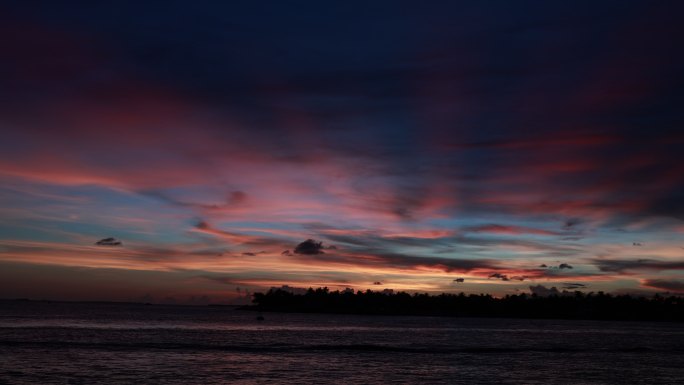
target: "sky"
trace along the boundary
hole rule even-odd
[[[259,1],[231,2],[197,1],[4,1],[0,11],[0,298],[139,301],[167,303],[238,303],[269,287],[393,290],[506,294],[530,293],[535,288],[635,294],[684,293],[684,31],[681,1]]]

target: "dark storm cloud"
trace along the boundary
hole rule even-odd
[[[647,271],[684,270],[684,261],[667,261],[651,259],[625,260],[613,259],[614,260],[602,259],[595,259],[591,262],[602,271],[607,272]]]
[[[324,254],[324,248],[322,242],[318,242],[312,239],[307,239],[297,245],[294,249],[294,253],[297,254],[309,255]]]
[[[587,285],[580,283],[574,283],[564,282],[562,288],[564,289],[571,290],[582,289],[587,287]]]
[[[548,272],[552,272],[552,268],[554,270],[569,270],[573,269],[573,266],[567,263],[561,263],[557,266],[548,266],[547,264],[543,264],[539,265],[539,268],[544,269],[549,269]]]
[[[302,261],[313,261],[344,265],[392,268],[406,270],[420,270],[426,268],[441,270],[447,272],[474,272],[475,274],[508,281],[512,280],[521,281],[533,278],[550,277],[557,277],[557,271],[536,268],[530,269],[521,269],[508,265],[503,261],[485,258],[442,257],[428,256],[421,253],[412,254],[406,253],[388,252],[386,247],[375,248],[375,247],[356,246],[338,251],[322,253],[296,254],[283,252],[283,255],[294,257]],[[323,251],[317,247],[311,249]],[[313,240],[315,244],[320,243]]]
[[[509,278],[506,274],[496,273],[491,273],[488,278],[494,278],[499,279],[503,281],[507,281],[511,280]]]
[[[684,280],[678,280],[656,279],[648,279],[643,282],[643,286],[646,286],[664,290],[669,291],[680,293],[684,293]]]
[[[332,263],[346,265],[374,267],[389,267],[399,269],[413,270],[426,267],[433,268],[449,272],[467,272],[475,270],[484,269],[494,270],[500,268],[495,261],[486,259],[467,259],[445,258],[411,255],[390,252],[380,249],[359,248],[352,251],[323,253],[319,247],[307,246],[312,251],[308,253],[289,254],[301,261],[311,261]]]
[[[109,238],[105,238],[95,242],[96,245],[101,246],[121,246],[122,242],[114,238],[110,237]]]
[[[245,256],[258,256],[256,255],[267,253],[264,251],[260,251],[256,252],[243,252],[242,255]]]
[[[508,281],[512,280],[523,281],[527,279],[529,277],[518,275],[510,276],[506,274],[498,273],[492,273],[490,274],[489,274],[488,278],[494,278],[499,279],[503,281]]]
[[[354,248],[369,249],[389,249],[401,246],[410,247],[421,247],[433,249],[436,253],[450,253],[461,251],[470,253],[479,249],[486,250],[492,247],[518,246],[535,250],[543,251],[549,256],[563,257],[572,256],[578,253],[582,250],[572,245],[543,242],[509,237],[505,234],[526,234],[543,233],[548,236],[542,229],[536,233],[536,229],[513,227],[505,227],[501,232],[497,226],[494,235],[504,234],[502,237],[482,237],[470,235],[467,236],[455,233],[442,236],[429,238],[406,236],[384,236],[379,233],[371,231],[365,231],[361,233],[343,234],[344,229],[319,224],[309,224],[307,228],[332,241],[349,245]],[[491,230],[488,225],[486,229]]]

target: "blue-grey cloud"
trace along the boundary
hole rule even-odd
[[[108,237],[110,238],[105,238],[95,242],[96,245],[101,246],[121,246],[122,242],[112,237]]]

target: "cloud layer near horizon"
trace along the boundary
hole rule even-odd
[[[121,273],[192,271],[216,284],[226,282],[226,296],[236,296],[231,284],[254,289],[284,284],[364,288],[378,286],[415,290],[511,293],[545,282],[604,291],[681,290],[684,253],[684,184],[682,82],[681,28],[676,16],[682,7],[674,3],[648,4],[639,2],[552,4],[496,2],[489,5],[436,4],[392,6],[378,1],[359,12],[354,1],[324,6],[313,1],[298,7],[273,2],[267,7],[244,5],[169,5],[163,8],[124,2],[117,6],[122,18],[112,17],[110,7],[90,3],[75,10],[45,2],[36,7],[13,3],[0,17],[5,59],[0,77],[0,185],[0,260],[15,263],[117,270]],[[97,247],[94,243],[110,237],[123,243],[115,247]],[[206,295],[188,285],[187,295]],[[308,238],[323,244],[311,248]]]

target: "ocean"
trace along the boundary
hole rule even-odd
[[[7,384],[387,384],[684,384],[684,324],[664,323],[555,320],[497,319],[274,313],[263,313],[264,321],[257,321],[257,313],[228,307],[211,307],[100,303],[72,303],[21,301],[1,301],[0,306],[0,384]]]

